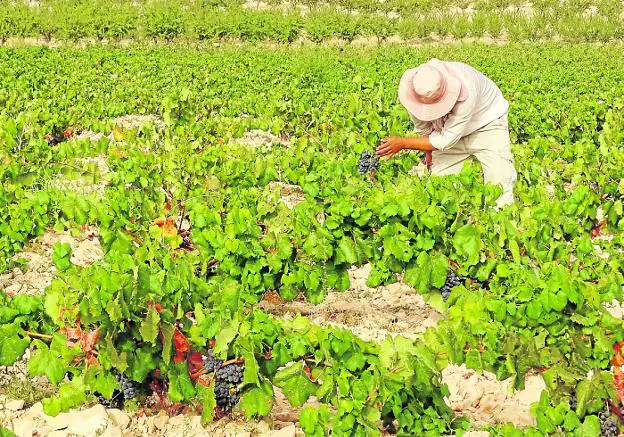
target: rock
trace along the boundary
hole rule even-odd
[[[34,427],[34,422],[27,420],[19,420],[14,423],[12,431],[17,436],[31,436],[36,435],[36,431]],[[51,437],[52,433],[49,433],[47,435]]]
[[[109,409],[107,412],[108,416],[112,419],[112,423],[118,427],[122,430],[126,429],[130,423],[130,416],[124,412],[118,409]]]
[[[169,416],[162,414],[164,415],[158,415],[153,421],[155,428],[162,431],[165,430],[166,427],[169,420]]]
[[[109,424],[109,419],[105,409],[102,405],[98,404],[88,409],[79,412],[69,413],[71,416],[69,425],[67,428],[67,433],[81,436],[91,436],[100,435],[105,431]]]
[[[296,435],[296,428],[294,424],[291,424],[279,430],[271,432],[270,437],[295,437]]]
[[[464,436],[462,437],[489,437],[490,435],[491,434],[487,431],[468,431],[462,435]]]
[[[116,426],[108,426],[104,432],[99,436],[102,437],[120,437],[122,436],[122,432],[120,428]]]
[[[69,427],[70,422],[71,418],[69,413],[61,413],[54,417],[45,415],[43,416],[49,428],[54,431],[59,430],[63,430]]]
[[[16,412],[22,410],[24,407],[25,402],[22,400],[9,400],[4,404],[4,408],[7,410]]]

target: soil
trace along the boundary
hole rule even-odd
[[[156,115],[150,114],[145,115],[141,114],[129,114],[127,115],[121,116],[114,119],[116,126],[117,126],[123,129],[139,129],[143,126],[153,123],[158,129],[164,128],[165,124],[163,119]]]
[[[233,140],[234,143],[247,145],[253,147],[260,147],[275,144],[279,144],[283,146],[287,146],[291,143],[289,140],[283,137],[279,137],[269,132],[258,129],[251,129],[253,130],[246,131],[242,137],[234,139]]]
[[[102,197],[108,183],[107,176],[110,171],[107,165],[105,156],[100,156],[96,157],[80,158],[75,160],[75,169],[84,169],[84,175],[81,175],[76,178],[68,178],[60,173],[48,183],[51,188],[63,191],[72,191],[82,195],[87,195],[94,194],[98,197]]]
[[[297,205],[305,200],[305,196],[300,186],[275,181],[269,183],[269,189],[273,190],[278,188],[280,192],[280,199],[289,209],[293,209]]]
[[[267,300],[262,301],[259,305],[262,309],[281,317],[291,317],[299,314],[309,317],[312,322],[324,326],[330,325],[347,328],[363,339],[371,341],[382,341],[388,336],[400,335],[410,338],[415,338],[429,327],[434,326],[441,317],[439,313],[425,303],[423,298],[411,287],[401,282],[375,288],[367,287],[366,282],[372,266],[367,264],[358,268],[354,268],[349,271],[351,286],[346,292],[331,292],[321,304],[316,305],[303,301],[283,302],[277,303]]]
[[[48,231],[42,236],[33,240],[25,247],[23,251],[13,256],[13,260],[24,260],[25,264],[20,268],[15,266],[11,272],[0,275],[0,288],[6,291],[8,295],[25,294],[43,295],[46,287],[50,285],[56,270],[52,261],[53,246],[57,243],[69,243],[72,249],[71,262],[84,268],[103,257],[103,251],[99,241],[99,233],[96,227],[85,227],[78,235],[73,236],[66,232]]]
[[[236,437],[264,436],[271,437],[297,437],[305,435],[296,423],[300,409],[292,408],[281,392],[277,388],[273,412],[264,420],[256,421],[243,418],[239,413],[230,418],[217,420],[203,427],[199,416],[194,414],[169,416],[163,411],[153,415],[122,411],[115,409],[107,409],[100,405],[89,406],[53,417],[47,415],[43,412],[41,403],[37,403],[27,409],[22,402],[3,399],[0,403],[0,424],[14,431],[18,437],[38,435],[57,435],[141,437],[147,435],[159,437],[193,436]],[[316,403],[312,399],[307,405]]]
[[[487,372],[481,375],[465,366],[448,365],[442,372],[442,380],[448,386],[450,393],[446,401],[458,415],[468,417],[473,425],[498,424],[510,422],[517,426],[530,426],[535,425],[535,419],[530,413],[530,404],[538,402],[542,392],[545,388],[545,383],[541,375],[527,375],[525,379],[525,389],[516,391],[510,391],[512,380],[498,381],[495,375]]]

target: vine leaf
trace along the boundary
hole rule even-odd
[[[62,411],[66,411],[76,406],[80,405],[86,401],[86,386],[84,385],[82,376],[80,376],[60,385],[58,395],[50,398],[43,399],[42,403],[44,412],[48,415],[52,416],[56,416]]]
[[[200,403],[202,407],[201,422],[204,426],[213,420],[214,416],[214,410],[217,404],[214,389],[215,384],[213,380],[208,386],[197,384],[196,388],[197,392],[197,396]]]
[[[303,363],[296,363],[279,371],[278,371],[274,378],[274,384],[282,389],[292,406],[297,407],[302,406],[308,399],[312,395],[316,393],[318,386],[310,380],[304,371]]]
[[[161,325],[161,335],[163,347],[162,350],[162,357],[165,364],[169,365],[171,361],[172,348],[173,346],[174,327],[172,324],[163,322]]]
[[[190,377],[186,363],[179,363],[172,366],[169,373],[169,380],[170,382],[168,395],[171,401],[178,402],[191,399],[195,396],[196,392],[195,388]]]
[[[156,309],[152,305],[148,310],[147,316],[146,317],[141,324],[139,331],[144,341],[154,344],[155,339],[157,338],[158,332],[158,327],[160,320],[160,316]]]
[[[272,411],[274,399],[273,396],[274,392],[271,383],[265,380],[261,382],[258,386],[252,388],[242,395],[240,402],[240,406],[247,417],[262,416],[266,416]]]
[[[16,324],[10,325],[0,326],[0,335],[3,339],[0,343],[0,365],[7,366],[12,365],[17,359],[21,357],[30,343],[30,339],[26,338],[20,338],[17,333],[18,327]]]
[[[477,230],[475,226],[467,223],[456,231],[453,237],[453,245],[458,254],[465,260],[465,267],[477,264],[479,260],[479,253],[482,243]]]

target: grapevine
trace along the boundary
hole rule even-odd
[[[96,45],[82,49],[0,48],[5,106],[0,119],[0,196],[4,216],[0,229],[0,268],[18,277],[30,268],[21,255],[51,230],[77,236],[86,226],[98,227],[101,258],[77,265],[71,245],[50,247],[54,273],[41,294],[27,295],[6,284],[0,298],[0,366],[10,365],[30,348],[29,371],[64,388],[41,404],[52,415],[94,401],[117,408],[129,404],[196,407],[206,422],[225,414],[243,414],[251,418],[269,416],[278,387],[295,407],[302,407],[301,424],[308,435],[376,435],[382,427],[399,435],[456,434],[470,426],[445,404],[442,370],[450,364],[461,364],[522,386],[525,373],[542,373],[549,383],[535,411],[537,433],[553,435],[600,429],[605,436],[617,433],[617,414],[597,411],[607,398],[621,406],[622,376],[614,371],[624,363],[618,349],[624,332],[621,320],[610,316],[603,306],[621,298],[622,284],[622,139],[620,46],[565,47],[528,45],[523,64],[506,47],[443,48],[448,57],[470,58],[500,82],[512,104],[510,120],[519,180],[516,206],[496,211],[497,188],[483,183],[480,170],[471,165],[448,177],[416,178],[409,174],[419,155],[406,153],[381,167],[373,152],[363,151],[355,173],[353,150],[392,133],[407,135],[412,128],[406,113],[396,111],[396,72],[430,54],[425,49],[381,48],[374,58],[368,48],[267,49],[255,46],[202,50],[181,46],[127,49]],[[321,302],[330,294],[350,289],[351,268],[370,264],[367,290],[403,281],[441,314],[439,322],[417,337],[367,342],[343,328],[316,325],[305,317],[276,317],[259,308],[269,293],[279,302]],[[297,205],[287,205],[269,186],[273,181],[298,186],[305,196]],[[102,190],[86,194],[53,187],[61,176],[83,183],[101,182]],[[152,113],[157,121],[138,126],[117,126],[117,115]],[[60,125],[103,134],[94,140],[58,134]],[[107,171],[86,178],[81,171],[87,158],[98,160]],[[249,133],[261,130],[271,143],[255,147]],[[374,185],[359,176],[375,171]],[[597,71],[589,90],[586,71]],[[320,406],[305,405],[313,395]],[[471,277],[471,290],[459,285]]]

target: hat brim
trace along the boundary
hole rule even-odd
[[[446,92],[439,101],[431,104],[426,104],[418,101],[413,86],[413,78],[419,68],[409,69],[402,75],[399,85],[399,101],[407,110],[411,114],[420,121],[432,121],[440,118],[449,113],[460,99],[460,94],[462,94],[462,85],[461,81],[447,70],[441,62],[430,64],[444,75],[447,85]]]

